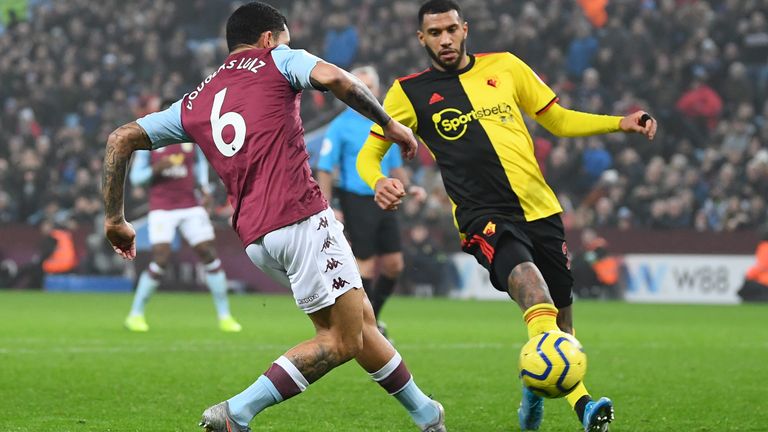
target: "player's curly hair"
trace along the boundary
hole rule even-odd
[[[423,24],[424,15],[429,14],[438,14],[455,10],[461,18],[462,12],[460,7],[456,1],[452,0],[430,0],[423,3],[420,8],[418,14],[419,27]]]
[[[231,52],[237,46],[243,44],[251,44],[257,41],[261,34],[267,31],[271,31],[276,35],[283,31],[285,26],[287,26],[287,19],[281,12],[272,6],[266,3],[257,1],[245,4],[234,11],[227,21],[226,32],[226,36],[228,48]]]

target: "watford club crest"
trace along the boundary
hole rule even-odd
[[[487,225],[485,227],[483,231],[483,234],[488,237],[492,236],[495,234],[496,230],[496,224],[491,221],[489,221]]]

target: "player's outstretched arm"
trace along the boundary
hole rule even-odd
[[[402,148],[404,157],[411,159],[415,156],[417,145],[416,139],[410,128],[404,126],[389,116],[373,94],[363,82],[348,72],[330,63],[320,62],[313,69],[310,76],[313,85],[328,89],[340,100],[377,124],[382,127],[385,139],[398,144]]]
[[[136,257],[135,238],[135,232],[130,224],[125,221],[124,214],[124,185],[128,163],[134,151],[151,149],[151,142],[144,129],[135,122],[120,127],[111,133],[107,141],[103,166],[102,191],[105,208],[105,234],[116,252],[125,259],[132,259]]]

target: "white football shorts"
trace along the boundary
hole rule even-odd
[[[213,240],[215,237],[214,230],[207,212],[202,206],[189,207],[191,208],[168,210],[153,210],[148,213],[148,231],[150,244],[154,244],[172,243],[177,227],[184,238],[189,245],[194,246],[206,241]]]
[[[343,233],[344,226],[335,219],[334,212],[328,208],[314,215],[296,223],[271,232],[246,247],[246,253],[255,265],[274,280],[292,290],[297,306],[306,313],[309,314],[334,304],[337,298],[353,288],[362,288],[362,282],[353,253]]]

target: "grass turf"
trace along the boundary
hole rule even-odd
[[[131,301],[128,295],[60,294],[0,291],[0,414],[2,431],[199,431],[196,424],[203,409],[244,389],[284,350],[312,334],[311,324],[286,296],[240,296],[231,298],[234,314],[245,327],[241,334],[223,334],[217,330],[210,298],[202,294],[156,294],[148,308],[149,334],[132,334],[120,327]],[[768,431],[768,407],[763,396],[767,385],[768,334],[766,327],[768,308],[757,306],[687,306],[581,302],[575,308],[577,334],[589,356],[588,388],[597,396],[608,395],[615,401],[617,417],[611,431]],[[518,309],[510,302],[483,302],[395,298],[387,306],[384,317],[396,344],[421,387],[445,405],[449,431],[517,431],[516,411],[520,395],[516,359],[525,334]],[[265,411],[250,425],[257,431],[416,431],[405,412],[353,362],[326,376],[303,395]],[[542,431],[579,431],[577,420],[564,400],[547,401]]]

